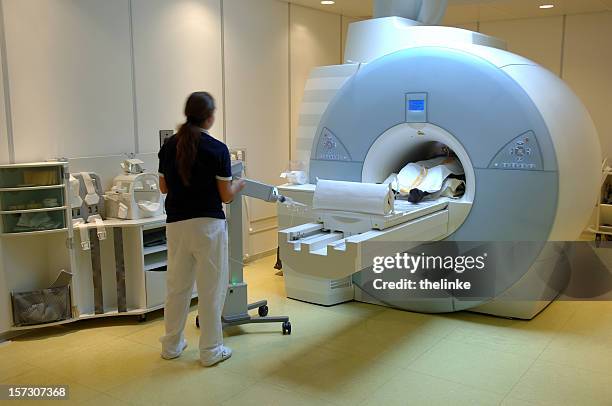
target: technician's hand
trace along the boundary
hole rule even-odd
[[[233,181],[236,192],[234,193],[238,193],[244,189],[246,185],[246,183],[244,180],[240,179]]]

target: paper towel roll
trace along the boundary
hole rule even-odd
[[[384,215],[388,214],[393,210],[394,204],[394,195],[389,185],[339,181],[323,180],[318,180],[314,194],[313,207],[316,210],[332,210],[354,212],[369,214]]]

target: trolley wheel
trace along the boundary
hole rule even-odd
[[[269,309],[267,305],[263,305],[258,308],[258,313],[260,317],[265,317],[268,315]]]
[[[138,321],[142,323],[142,322],[146,322],[147,318],[147,315],[146,314],[142,314],[140,315],[139,316]]]
[[[290,335],[291,333],[291,324],[289,321],[282,323],[282,329],[283,335]]]
[[[195,324],[197,328],[200,328],[199,317],[199,315],[196,316]]]

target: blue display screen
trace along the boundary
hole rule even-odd
[[[416,111],[420,112],[425,111],[425,100],[409,100],[408,103],[408,107],[409,111]]]

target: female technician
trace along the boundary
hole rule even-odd
[[[159,152],[160,189],[166,196],[168,254],[167,287],[165,311],[165,335],[161,338],[163,359],[178,358],[188,345],[183,335],[191,299],[194,281],[196,281],[199,299],[198,307],[201,330],[199,346],[201,363],[205,366],[211,366],[229,358],[233,351],[223,345],[222,324],[221,317],[229,280],[228,246],[226,221],[221,202],[228,203],[244,188],[244,181],[232,182],[230,155],[226,145],[212,137],[208,131],[213,125],[215,118],[215,101],[208,92],[196,92],[189,96],[185,108],[186,121],[175,135],[169,139]]]

